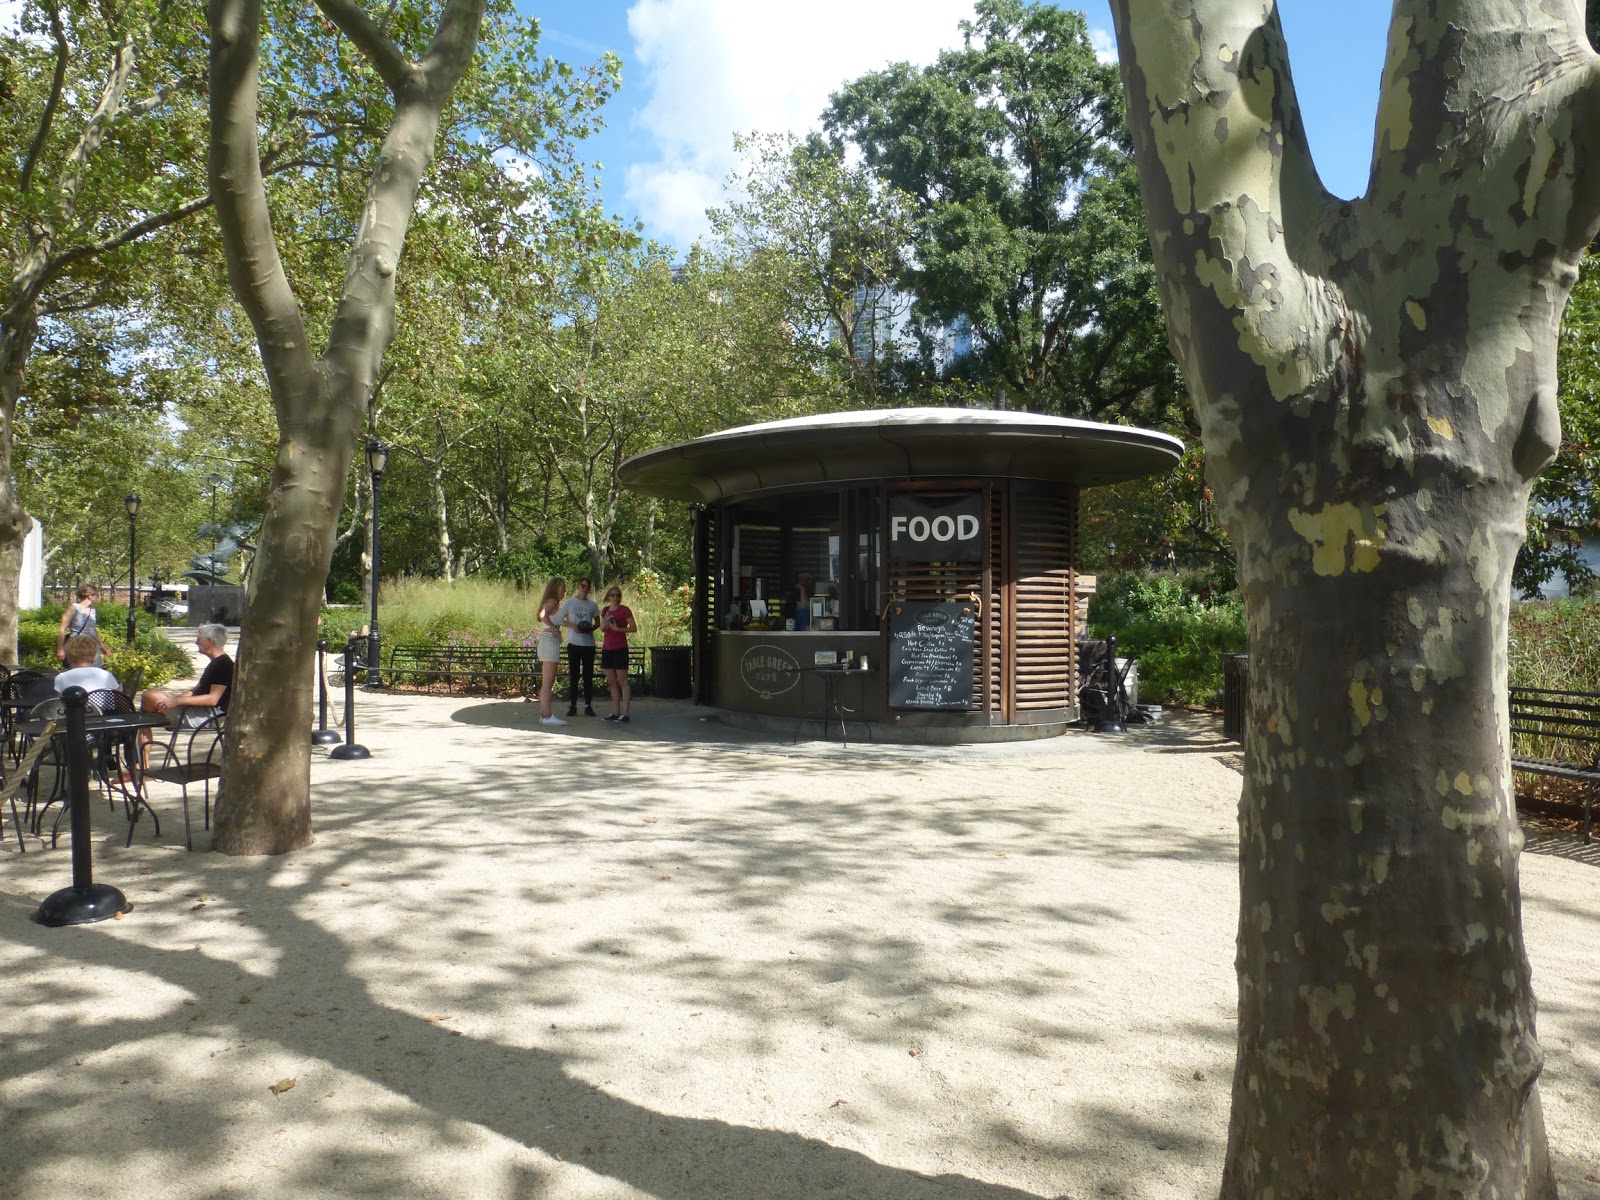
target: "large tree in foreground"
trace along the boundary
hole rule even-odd
[[[353,229],[344,280],[324,335],[306,319],[279,254],[258,151],[259,93],[279,83],[261,70],[263,34],[261,0],[210,0],[210,179],[233,292],[252,323],[276,412],[279,446],[264,508],[254,579],[243,625],[215,835],[216,847],[230,853],[281,853],[311,841],[308,740],[316,622],[353,450],[395,326],[396,278],[406,234],[428,167],[441,147],[457,193],[431,196],[432,203],[460,202],[472,193],[474,176],[498,170],[502,149],[541,158],[531,177],[541,196],[526,209],[548,214],[555,210],[554,184],[570,161],[563,136],[584,126],[614,79],[615,61],[607,59],[603,84],[532,52],[538,27],[515,18],[505,0],[473,0],[447,0],[441,5],[398,0],[372,15],[356,0],[316,0],[331,36],[321,58],[320,84],[347,101],[335,123],[345,138],[330,162],[308,164],[307,171],[347,172],[353,158],[381,140]],[[481,213],[477,225],[485,240],[521,235],[508,213]],[[443,115],[454,98],[452,135],[440,139]],[[581,207],[562,216],[577,223],[587,211]],[[492,43],[474,65],[484,32]],[[313,335],[326,342],[321,355],[311,349]],[[309,14],[289,12],[290,25]]]
[[[1235,546],[1248,615],[1252,671],[1241,827],[1238,1050],[1223,1197],[1548,1197],[1556,1193],[1539,1102],[1540,1049],[1519,905],[1517,825],[1508,763],[1506,651],[1510,579],[1532,481],[1559,445],[1555,390],[1556,329],[1582,254],[1600,222],[1600,81],[1577,0],[1396,0],[1368,194],[1347,204],[1323,189],[1310,158],[1272,0],[1113,0],[1126,98],[1170,335],[1202,423],[1210,481]]]

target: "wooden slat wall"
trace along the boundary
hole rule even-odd
[[[1024,493],[1018,494],[1012,510],[1015,515],[1016,598],[1015,603],[1015,705],[1018,710],[1071,708],[1075,703],[1074,577],[1075,496]]]
[[[698,628],[694,631],[696,672],[694,683],[697,704],[707,705],[715,702],[714,683],[716,676],[715,650],[717,642],[715,634],[722,616],[724,601],[718,578],[722,544],[718,535],[726,536],[722,515],[715,507],[699,511],[696,572],[700,581]]]

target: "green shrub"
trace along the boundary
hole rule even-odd
[[[1119,653],[1137,659],[1141,700],[1161,703],[1212,704],[1222,687],[1221,654],[1243,652],[1247,641],[1242,599],[1237,592],[1206,594],[1207,581],[1190,577],[1141,573],[1100,577],[1089,611],[1090,632],[1093,637],[1117,637]]]
[[[142,671],[140,687],[144,688],[160,686],[175,678],[191,673],[193,666],[188,654],[167,641],[166,646],[177,651],[177,657],[183,661],[176,664],[174,658],[153,648],[132,647],[124,646],[115,648],[104,660],[105,667],[125,685],[132,679],[135,671]]]
[[[23,668],[50,670],[58,669],[60,664],[56,657],[56,650],[59,633],[59,611],[53,621],[36,620],[33,612],[28,612],[18,624],[18,662]]]
[[[689,644],[693,594],[692,584],[674,586],[653,571],[643,570],[632,580],[620,585],[624,602],[634,613],[639,632],[630,636],[630,643],[643,646]]]
[[[125,645],[127,606],[103,602],[96,605],[100,637],[111,651],[105,666],[122,680],[124,672],[138,665],[145,666],[144,685],[156,686],[191,673],[194,665],[187,651],[160,634],[154,618],[141,610],[136,615],[136,636],[133,648]],[[55,605],[19,613],[18,636],[18,661],[24,668],[52,671],[62,668],[56,649],[63,606]]]

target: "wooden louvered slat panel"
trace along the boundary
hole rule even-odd
[[[717,631],[724,603],[723,590],[719,584],[720,558],[719,528],[721,524],[718,511],[712,508],[699,511],[696,573],[701,587],[696,597],[700,606],[698,627],[694,632],[694,686],[696,703],[704,704],[715,703],[714,681],[716,677],[715,655],[718,642]]]
[[[1075,506],[1073,496],[1023,492],[1016,497],[1016,603],[1015,705],[1018,710],[1069,709],[1075,706],[1075,645],[1073,635],[1074,600],[1072,570]]]

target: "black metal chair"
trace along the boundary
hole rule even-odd
[[[22,669],[9,674],[0,685],[0,720],[3,724],[4,742],[13,763],[19,760],[23,749],[15,735],[15,728],[18,717],[38,705],[56,697],[53,682],[56,674],[29,669]]]
[[[88,736],[91,779],[105,794],[110,809],[114,811],[120,798],[129,823],[129,833],[125,845],[131,845],[133,830],[141,809],[150,809],[156,835],[160,836],[159,819],[143,795],[137,768],[140,756],[136,733],[96,732]],[[52,771],[52,785],[47,800],[33,815],[36,830],[41,830],[45,811],[59,799],[63,803],[52,826],[52,846],[57,842],[61,823],[67,812],[65,788],[66,772],[63,744],[56,737],[38,764]],[[117,690],[97,690],[87,693],[86,713],[94,715],[131,714],[137,710],[131,699]],[[54,698],[30,710],[30,718],[61,718],[64,714],[63,701]],[[32,787],[36,797],[39,789],[37,773]]]
[[[216,711],[192,727],[181,721],[175,726],[168,742],[161,746],[161,760],[157,765],[142,772],[143,784],[153,780],[179,785],[182,791],[186,847],[192,851],[192,839],[189,797],[190,786],[201,785],[203,792],[203,827],[209,830],[212,781],[221,777],[225,716],[221,711]]]

